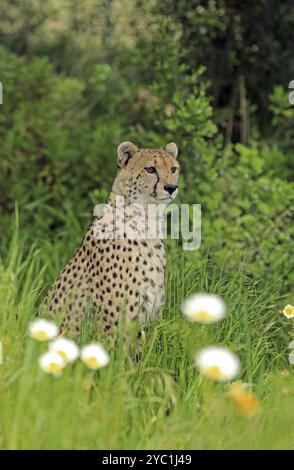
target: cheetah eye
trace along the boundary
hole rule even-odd
[[[174,174],[176,172],[177,168],[178,167],[172,167],[171,170],[172,174]]]
[[[152,174],[156,173],[156,168],[153,166],[149,167],[146,167],[144,168],[147,173]]]

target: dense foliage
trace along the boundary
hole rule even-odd
[[[105,199],[115,172],[116,145],[122,140],[132,140],[143,146],[161,146],[172,139],[179,145],[182,170],[181,202],[202,203],[203,228],[201,253],[194,253],[193,263],[201,263],[201,254],[205,249],[217,263],[233,271],[242,262],[248,275],[270,284],[277,284],[281,293],[288,294],[293,281],[293,259],[289,255],[293,241],[293,209],[294,199],[292,145],[293,140],[294,108],[288,101],[288,84],[294,77],[292,54],[294,16],[291,2],[247,2],[183,0],[176,2],[172,0],[145,2],[129,0],[117,1],[87,0],[81,3],[73,0],[32,0],[25,2],[2,2],[0,8],[0,78],[4,88],[4,103],[0,109],[0,205],[2,248],[4,253],[10,233],[10,219],[17,201],[20,211],[22,228],[28,228],[26,237],[30,243],[44,237],[53,240],[65,227],[70,230],[68,213],[75,212],[82,226],[88,223],[94,205]]]

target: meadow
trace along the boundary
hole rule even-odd
[[[294,14],[292,1],[245,2],[189,0],[82,0],[34,0],[18,1],[0,0],[0,83],[2,90],[0,109],[0,338],[4,357],[0,369],[0,449],[293,449],[294,373],[288,357],[293,321],[280,313],[287,304],[293,305],[294,266],[293,248],[294,166],[293,162],[294,108],[290,95],[294,72],[293,50]],[[32,339],[27,332],[50,285],[80,244],[96,204],[105,203],[116,171],[116,148],[123,141],[131,141],[140,147],[160,148],[173,141],[178,145],[181,170],[179,189],[181,203],[202,205],[201,248],[188,252],[182,250],[181,241],[167,240],[166,302],[160,317],[143,332],[143,351],[127,350],[121,341],[112,348],[89,321],[85,319],[80,346],[98,339],[110,353],[110,364],[95,373],[79,360],[65,369],[59,378],[43,373],[37,361],[47,346]],[[207,345],[224,345],[240,357],[241,371],[235,383],[244,385],[259,405],[253,414],[235,405],[230,384],[213,382],[201,375],[195,365],[195,353]],[[223,321],[210,325],[189,322],[183,315],[180,305],[187,296],[197,292],[217,294],[224,299],[229,313]]]
[[[246,276],[241,265],[233,275],[226,273],[225,269],[212,263],[204,249],[200,254],[203,265],[197,270],[185,252],[172,249],[168,261],[167,284],[167,301],[162,315],[145,334],[142,355],[140,359],[120,345],[108,349],[111,356],[110,364],[99,372],[91,371],[80,361],[66,368],[61,377],[48,376],[38,367],[38,357],[47,347],[27,335],[28,324],[36,316],[36,308],[47,282],[53,281],[53,275],[71,253],[71,243],[66,244],[66,232],[51,244],[45,239],[26,248],[25,233],[17,216],[12,219],[12,235],[6,254],[1,263],[0,291],[1,335],[4,356],[0,371],[1,400],[0,404],[1,426],[0,444],[2,449],[294,449],[293,435],[290,431],[294,416],[293,406],[294,376],[287,367],[289,322],[279,311],[282,302],[274,288],[260,289],[258,283]],[[208,344],[224,345],[239,355],[243,367],[239,379],[248,384],[261,401],[261,409],[253,416],[241,415],[227,395],[228,385],[212,382],[198,374],[194,361],[195,352]],[[228,318],[214,325],[203,325],[188,322],[181,313],[179,304],[190,292],[214,292],[224,298],[229,310]],[[81,344],[97,339],[103,342],[103,337],[85,325]],[[72,239],[83,233],[78,230]]]

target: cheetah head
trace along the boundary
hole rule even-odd
[[[178,149],[175,143],[168,143],[165,148],[155,149],[145,148],[141,149],[131,142],[122,142],[118,147],[117,151],[118,155],[117,160],[119,170],[112,189],[115,193],[123,196],[131,203],[135,202],[140,204],[159,203],[168,204],[171,200],[175,198],[178,192],[178,182],[180,166],[177,160]]]

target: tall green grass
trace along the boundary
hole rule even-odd
[[[283,301],[279,299],[274,286],[260,289],[258,282],[247,277],[242,266],[230,274],[212,262],[209,255],[201,252],[201,265],[193,262],[190,255],[173,249],[168,263],[167,282],[167,302],[163,313],[147,331],[140,361],[122,348],[110,349],[111,361],[108,367],[96,373],[90,371],[80,362],[66,369],[60,378],[49,377],[38,368],[37,361],[40,354],[47,347],[27,337],[27,325],[35,317],[38,305],[46,289],[62,265],[71,255],[75,244],[81,234],[81,228],[77,225],[66,244],[66,231],[54,240],[40,239],[33,245],[26,241],[32,236],[27,230],[20,230],[17,216],[9,245],[2,253],[0,264],[0,309],[1,333],[4,355],[0,371],[0,448],[5,449],[254,449],[294,448],[294,435],[290,432],[294,418],[294,376],[287,368],[288,327],[278,312]],[[242,363],[241,379],[249,384],[262,401],[262,411],[252,418],[239,416],[227,398],[225,385],[212,383],[200,377],[194,366],[194,353],[207,344],[224,344],[239,355]],[[219,324],[210,326],[189,323],[182,317],[179,306],[184,296],[197,291],[214,292],[224,297],[229,309],[229,317]],[[91,330],[83,336],[82,342],[88,341],[93,334]]]

